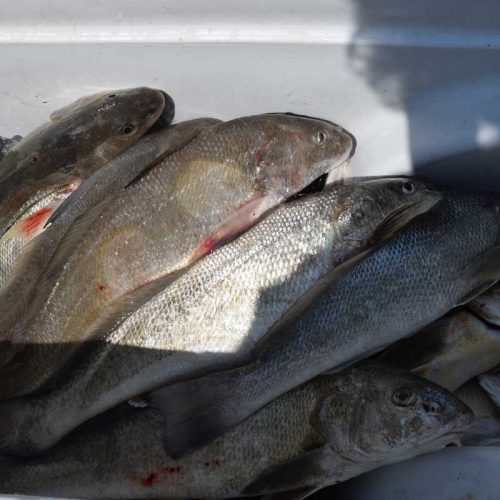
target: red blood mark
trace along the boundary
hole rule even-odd
[[[163,476],[174,474],[183,474],[183,468],[180,466],[164,467],[160,468],[156,471],[151,472],[147,476],[143,477],[131,477],[132,481],[141,485],[146,488],[151,487],[155,484],[161,481]]]
[[[482,310],[486,305],[485,303],[480,303],[479,305]]]
[[[102,292],[102,291],[106,291],[107,289],[106,285],[99,283],[98,286],[98,290]]]
[[[39,156],[38,155],[34,155],[32,158],[33,161],[36,162],[39,160]]]
[[[263,160],[263,155],[261,151],[257,151],[255,154],[255,161],[257,164],[261,164]]]
[[[212,469],[216,467],[220,466],[220,462],[219,459],[215,459],[215,460],[205,462],[204,466],[208,469],[208,468]]]
[[[208,237],[208,238],[204,240],[200,246],[198,248],[196,252],[196,256],[201,257],[210,253],[216,249],[219,245],[220,244],[220,240],[216,238],[212,237]]]
[[[18,227],[20,232],[24,233],[27,240],[31,239],[38,234],[38,231],[42,229],[44,225],[47,221],[54,210],[53,207],[48,206],[36,212],[20,222]]]

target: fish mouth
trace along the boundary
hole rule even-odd
[[[315,179],[308,185],[300,191],[292,196],[286,200],[286,203],[293,201],[308,195],[315,194],[319,193],[323,191],[326,185],[327,179],[329,174],[326,173],[321,175]]]

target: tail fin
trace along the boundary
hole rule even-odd
[[[199,378],[164,387],[149,394],[146,399],[151,406],[163,414],[165,423],[164,436],[164,446],[167,453],[174,458],[179,458],[207,444],[211,441],[236,425],[242,420],[240,400],[244,398],[243,391],[239,391],[238,370],[218,372]]]

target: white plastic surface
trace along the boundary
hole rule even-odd
[[[500,500],[500,447],[465,447],[463,448],[448,448],[439,452],[421,456],[395,465],[384,467],[345,483],[331,490],[334,500]],[[329,497],[325,492],[323,498]]]

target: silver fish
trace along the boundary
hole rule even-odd
[[[369,363],[334,375],[321,376],[281,396],[222,437],[184,459],[174,460],[166,454],[162,442],[164,424],[162,415],[153,409],[130,409],[103,416],[79,429],[47,454],[33,459],[0,459],[0,492],[83,498],[220,498],[288,492],[287,498],[304,498],[322,487],[336,483],[383,465],[441,448],[457,439],[470,423],[472,414],[466,406],[446,390],[405,372]]]
[[[134,178],[166,154],[170,154],[179,145],[183,144],[201,130],[221,122],[213,118],[201,118],[179,123],[142,138],[117,157],[109,162],[105,169],[98,170],[58,207],[48,213],[48,221],[45,216],[46,208],[41,211],[43,218],[38,217],[36,226],[30,229],[30,235],[43,228],[46,220],[49,227],[26,249],[26,232],[21,223],[8,230],[15,236],[5,241],[7,252],[24,250],[21,261],[13,275],[9,275],[8,286],[0,292],[0,331],[5,342],[12,338],[14,326],[25,313],[28,308],[40,276],[46,268],[71,225],[76,219],[118,192],[131,182]],[[0,364],[6,364],[16,353],[9,346],[0,351]],[[5,259],[10,270],[19,256],[10,254]],[[22,237],[23,246],[17,245]],[[12,250],[13,239],[17,246]]]
[[[0,429],[9,428],[9,433],[0,433],[0,451],[19,454],[39,452],[47,448],[82,422],[118,403],[165,384],[241,364],[270,327],[322,276],[346,260],[388,238],[414,217],[433,206],[439,199],[439,194],[417,181],[411,181],[395,178],[331,187],[320,193],[282,205],[242,236],[207,256],[169,286],[165,287],[117,327],[103,325],[101,341],[70,371],[66,370],[61,381],[53,381],[54,389],[41,395],[0,403]]]
[[[381,357],[384,361],[396,366],[409,370],[448,389],[453,391],[472,378],[493,368],[500,362],[500,328],[490,325],[470,312],[469,308],[463,307],[451,312],[412,336],[404,339],[389,347]]]
[[[321,295],[313,301],[299,303],[290,314],[276,325],[255,350],[253,361],[239,368],[209,375],[163,388],[162,401],[151,400],[166,416],[165,445],[172,456],[180,456],[201,446],[240,422],[279,395],[324,371],[340,368],[379,351],[396,341],[415,332],[438,318],[455,306],[467,302],[483,291],[500,277],[500,200],[491,196],[450,193],[436,207],[420,217],[360,263],[351,271],[330,283],[325,279]]]
[[[319,120],[283,115],[257,115],[224,122],[204,129],[188,144],[145,171],[129,185],[96,209],[82,216],[65,236],[46,271],[40,279],[28,312],[16,326],[12,336],[13,349],[24,347],[9,364],[2,367],[0,392],[2,399],[31,393],[50,381],[69,362],[81,343],[98,335],[99,326],[110,315],[126,316],[131,294],[139,290],[142,296],[155,289],[158,280],[172,281],[195,261],[247,229],[266,212],[305,187],[317,177],[343,163],[353,152],[353,139],[341,127]]]

